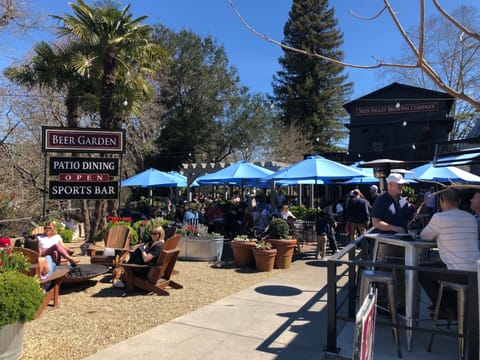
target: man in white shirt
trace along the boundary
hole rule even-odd
[[[474,216],[466,211],[459,209],[460,200],[460,196],[457,190],[453,189],[449,189],[439,194],[440,207],[442,211],[434,214],[429,222],[419,235],[424,240],[436,240],[440,259],[437,263],[427,265],[433,267],[447,268],[451,270],[476,271],[477,261],[480,260],[480,252],[478,246],[478,231],[477,222]],[[421,271],[419,274],[419,281],[434,305],[438,294],[439,285],[438,280],[442,280],[460,283],[466,283],[466,277],[461,275],[451,274],[434,273]],[[456,305],[456,299],[455,294],[448,294],[443,297],[442,306],[443,314],[448,317],[454,317]]]

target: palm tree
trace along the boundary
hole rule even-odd
[[[48,88],[60,93],[65,92],[65,106],[67,110],[67,126],[74,128],[79,127],[79,107],[88,108],[89,101],[84,101],[93,87],[93,83],[87,79],[82,77],[74,70],[70,61],[71,55],[80,49],[78,44],[70,43],[60,46],[52,46],[43,41],[34,46],[34,54],[29,63],[20,66],[8,67],[4,70],[4,75],[11,81],[21,86],[25,86],[29,88],[37,87],[42,88]]]
[[[151,42],[151,27],[140,23],[147,17],[145,16],[133,19],[129,11],[130,5],[126,6],[123,10],[119,10],[116,3],[110,0],[96,2],[92,8],[81,0],[77,0],[76,4],[70,3],[75,15],[57,16],[52,16],[64,24],[58,28],[59,35],[63,35],[80,43],[90,51],[78,53],[72,60],[73,65],[77,72],[84,77],[100,79],[99,96],[99,110],[101,121],[100,127],[106,129],[118,129],[121,125],[122,116],[124,112],[122,95],[130,92],[126,89],[135,89],[135,96],[138,100],[140,94],[145,99],[150,98],[151,90],[144,76],[157,70],[166,59],[166,53],[162,47]],[[115,91],[122,90],[123,94]]]

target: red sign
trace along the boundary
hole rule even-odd
[[[125,152],[124,139],[126,133],[122,130],[104,130],[88,129],[66,128],[55,128],[43,127],[42,148],[43,152],[97,152],[114,153]]]
[[[108,182],[109,180],[109,175],[107,174],[88,174],[74,173],[72,174],[61,174],[59,175],[59,179],[60,181],[71,182]]]
[[[377,295],[376,290],[366,297],[356,315],[353,358],[355,360],[373,360],[374,339],[375,329],[376,301]]]

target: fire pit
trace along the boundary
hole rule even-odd
[[[67,266],[70,270],[63,280],[63,283],[79,283],[87,281],[93,278],[106,273],[110,269],[106,266],[97,264],[80,264],[74,267]]]

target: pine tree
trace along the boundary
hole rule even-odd
[[[294,125],[312,142],[312,148],[318,153],[338,150],[337,143],[346,134],[340,119],[343,114],[342,106],[351,91],[353,84],[347,81],[347,75],[342,74],[344,67],[338,64],[289,50],[284,50],[284,54],[279,60],[282,70],[278,71],[274,78],[273,84],[274,104],[280,108],[282,124],[286,127]],[[339,60],[343,60],[343,52],[339,48],[343,42],[343,35],[337,27],[337,21],[334,16],[334,9],[329,6],[328,0],[294,0],[289,14],[289,18],[284,27],[284,44],[293,47]]]

